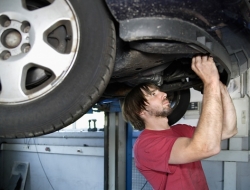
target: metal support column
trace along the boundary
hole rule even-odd
[[[126,143],[127,141],[126,148],[126,190],[131,190],[132,188],[132,157],[133,141],[132,143],[133,139],[133,128],[128,122],[127,124],[127,134]]]
[[[236,190],[236,180],[237,176],[236,173],[237,169],[236,166],[236,162],[224,162],[224,188],[222,189],[227,190]]]
[[[124,120],[123,119],[121,112],[110,112],[106,114],[107,125],[104,128],[104,136],[105,140],[104,149],[104,169],[105,185],[104,189],[107,190],[125,190],[126,188],[126,124]]]

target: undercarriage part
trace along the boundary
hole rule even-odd
[[[145,82],[152,82],[158,85],[159,86],[163,84],[163,80],[162,75],[164,70],[169,67],[170,63],[166,63],[152,68],[144,71],[142,71],[138,73],[128,77],[114,78],[109,82],[111,83],[118,82],[122,83],[123,82],[129,83],[135,84],[131,86],[133,86],[140,83]]]
[[[204,54],[206,52],[203,50],[198,49],[198,47],[193,47],[195,46],[191,44],[187,44],[175,41],[153,41],[145,40],[143,41],[136,41],[130,42],[130,44],[131,48],[139,50],[143,52],[161,54],[181,54],[185,56],[190,57],[195,54],[201,53],[201,50]]]
[[[215,61],[224,69],[227,75],[225,79],[225,82],[227,85],[231,77],[236,77],[241,72],[238,70],[231,76],[232,64],[228,53],[224,47],[209,34],[204,30],[188,22],[183,21],[178,19],[170,18],[139,18],[137,19],[133,19],[120,22],[120,36],[123,40],[128,42],[140,40],[146,40],[150,39],[159,41],[160,40],[168,42],[169,41],[173,41],[185,44],[203,54],[209,54],[213,56]]]
[[[171,55],[151,54],[142,52],[135,50],[128,50],[130,51],[125,51],[121,53],[117,53],[115,62],[115,66],[112,75],[112,79],[116,80],[116,79],[135,75],[144,72],[144,71],[149,72],[149,69],[151,69],[155,67],[160,66],[164,64],[170,64],[170,62],[177,56],[175,55]],[[118,51],[120,51],[119,48]]]
[[[149,82],[157,84],[159,86],[163,84],[163,80],[162,75],[155,74],[155,75],[146,76],[142,76],[136,75],[134,77],[130,77],[119,79],[118,78],[117,82],[124,82],[128,84],[130,84],[130,86],[134,86],[140,83],[147,82]]]
[[[167,93],[168,98],[170,102],[172,110],[173,110],[171,114],[168,117],[168,121],[169,125],[172,125],[181,119],[181,118],[185,113],[189,105],[190,99],[190,89],[185,89],[187,90],[181,90],[169,93]]]

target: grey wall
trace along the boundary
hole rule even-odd
[[[30,166],[26,182],[25,190],[48,190],[52,189],[59,190],[67,190],[71,189],[78,190],[99,190],[103,189],[104,181],[104,156],[87,156],[64,154],[56,154],[16,151],[0,151],[0,189],[6,187],[9,179],[14,160],[15,161],[29,162]],[[104,145],[103,132],[99,132],[89,133],[85,132],[79,133],[61,133],[57,132],[52,134],[33,139],[0,139],[0,143],[4,141],[9,144],[23,144],[30,145],[34,144],[34,139],[37,146],[42,145],[68,146],[97,147],[103,147]],[[224,190],[225,170],[225,165],[223,161],[210,161],[206,160],[202,162],[203,166],[210,190]],[[247,162],[236,162],[236,187],[232,187],[231,189],[244,190],[250,190],[250,161]],[[133,166],[132,186],[134,190],[140,189],[146,181]],[[242,138],[242,149],[248,150],[248,138]],[[222,149],[228,149],[228,141],[223,141],[222,145]],[[147,190],[151,189],[148,183],[143,190]],[[134,141],[139,133],[140,132],[134,132]]]
[[[223,190],[224,188],[224,177],[223,173],[224,169],[224,164],[223,162],[215,161],[203,161],[202,163],[205,173],[207,181],[211,190]],[[249,190],[250,188],[250,162],[237,162],[236,165],[236,171],[237,169],[236,176],[236,190]]]
[[[67,190],[71,189],[76,190],[98,190],[103,189],[104,179],[104,158],[101,156],[85,156],[77,155],[57,154],[39,153],[15,151],[0,151],[1,164],[0,173],[0,189],[7,186],[11,171],[14,161],[29,162],[30,166],[26,182],[25,190],[48,190],[52,189],[59,190]],[[51,145],[74,146],[85,146],[96,147],[103,146],[103,132],[93,134],[91,133],[72,133],[68,134],[62,133],[56,133],[42,137],[35,138],[35,142],[37,146],[42,144]],[[14,140],[8,139],[10,140],[1,140],[8,143],[27,144],[31,145],[34,144],[34,139],[22,139]]]

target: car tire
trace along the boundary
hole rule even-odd
[[[180,120],[183,117],[187,110],[190,102],[190,89],[185,89],[187,90],[175,91],[177,92],[168,93],[168,96],[170,96],[171,99],[170,100],[172,109],[173,109],[172,113],[168,116],[168,122],[170,126],[174,124]],[[173,98],[171,98],[172,95]]]
[[[22,138],[38,136],[50,133],[58,130],[74,122],[89,110],[99,99],[106,87],[110,79],[114,67],[115,47],[115,31],[114,26],[109,16],[104,3],[100,0],[86,0],[82,1],[72,0],[65,1],[68,5],[67,9],[72,12],[78,21],[76,25],[78,31],[77,36],[69,36],[69,41],[71,37],[74,40],[79,40],[79,46],[76,46],[66,53],[75,53],[74,59],[72,59],[72,64],[62,80],[56,81],[52,81],[48,84],[56,86],[37,97],[32,99],[32,93],[29,99],[17,102],[13,101],[9,102],[0,102],[0,137],[5,138]],[[48,61],[54,59],[48,55],[42,55],[43,51],[41,48],[41,55],[34,56],[47,56]],[[43,16],[47,17],[51,13],[44,12]],[[4,90],[4,84],[1,84],[1,90]],[[58,3],[63,1],[53,1]],[[32,54],[32,50],[28,53]],[[24,14],[22,18],[26,16]]]

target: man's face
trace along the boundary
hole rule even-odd
[[[161,92],[160,90],[152,88],[149,87],[150,91],[150,93],[148,93],[144,91],[143,92],[148,102],[146,107],[146,111],[147,111],[149,115],[157,117],[166,117],[171,114],[172,110],[172,109],[170,106],[170,104],[167,98],[167,94],[165,92]]]

